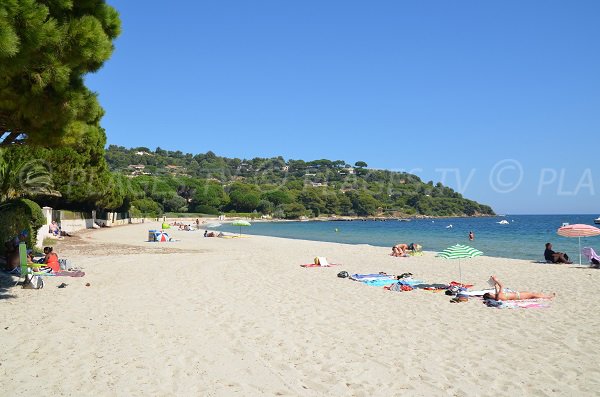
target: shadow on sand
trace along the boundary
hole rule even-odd
[[[5,273],[0,273],[0,300],[7,299],[15,298],[15,296],[9,293],[12,288],[20,288],[17,286],[15,287],[16,277],[10,275]]]

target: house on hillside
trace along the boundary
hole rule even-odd
[[[135,165],[129,165],[128,168],[131,172],[130,176],[146,175],[150,175],[150,173],[148,172],[144,172],[145,167],[146,166],[141,164],[137,164]]]

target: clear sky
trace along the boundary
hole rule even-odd
[[[244,158],[282,156],[287,159],[365,161],[370,167],[410,171],[427,181],[443,182],[471,198],[492,206],[499,213],[600,213],[600,28],[600,0],[460,1],[239,0],[198,1],[192,0],[154,1],[108,0],[121,14],[123,31],[111,60],[97,73],[86,78],[89,86],[97,93],[106,112],[102,124],[107,131],[108,143],[131,147],[142,146],[195,153],[211,150],[221,156]]]

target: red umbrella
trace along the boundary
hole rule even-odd
[[[587,237],[600,235],[600,229],[596,227],[590,225],[580,224],[575,224],[571,225],[564,226],[558,229],[557,233],[561,236],[566,237],[575,237],[579,238],[579,262],[581,266],[581,237]]]

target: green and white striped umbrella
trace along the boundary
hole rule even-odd
[[[448,259],[459,259],[459,280],[462,284],[462,271],[461,266],[460,259],[472,258],[474,257],[483,255],[483,252],[469,246],[460,244],[455,245],[447,248],[441,252],[437,253],[437,257]]]
[[[441,252],[439,252],[437,256],[447,259],[461,259],[470,258],[483,255],[484,253],[472,247],[465,245],[457,244],[447,248]]]
[[[240,237],[241,235],[241,228],[243,227],[247,227],[252,225],[247,221],[243,220],[237,220],[232,223],[232,226],[239,226],[240,228]]]

